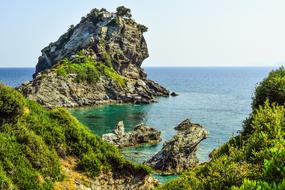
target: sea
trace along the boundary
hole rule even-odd
[[[144,123],[162,132],[162,142],[156,145],[145,145],[129,148],[124,148],[122,151],[126,158],[137,163],[142,163],[150,158],[162,148],[163,143],[167,141],[175,135],[174,127],[184,120],[190,118],[193,123],[198,123],[205,127],[209,133],[208,138],[201,143],[197,153],[200,162],[207,162],[211,151],[227,141],[233,136],[242,130],[242,123],[248,116],[251,111],[251,103],[253,94],[257,84],[269,74],[273,67],[171,67],[155,68],[146,67],[145,71],[150,79],[155,81],[162,85],[171,91],[180,94],[176,97],[158,98],[156,103],[144,105],[122,104],[104,105],[89,107],[70,109],[71,113],[97,135],[101,135],[112,132],[114,128],[119,121],[124,121],[126,131],[132,130],[137,124]],[[0,82],[13,87],[19,86],[24,82],[31,79],[34,72],[34,68],[2,68],[0,71]],[[176,176],[164,176],[156,175],[155,177],[163,183]]]

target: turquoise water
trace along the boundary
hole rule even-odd
[[[157,145],[143,145],[138,147],[126,148],[123,151],[127,158],[133,161],[141,163],[149,158],[161,149],[163,143],[171,138],[175,133],[173,128],[183,120],[187,118],[191,118],[193,122],[202,124],[209,132],[209,137],[201,143],[198,153],[199,160],[203,162],[208,160],[208,154],[216,147],[227,141],[229,138],[242,129],[242,121],[247,117],[250,112],[251,97],[257,83],[265,77],[272,68],[147,68],[148,77],[160,83],[170,90],[181,94],[177,97],[159,98],[157,103],[146,105],[133,105],[129,104],[115,105],[106,105],[102,106],[77,109],[71,111],[79,120],[90,128],[95,133],[99,135],[111,132],[118,121],[123,120],[127,131],[132,130],[136,124],[143,122],[150,126],[162,131],[162,142]],[[164,176],[159,177],[165,180]]]
[[[265,77],[272,68],[146,68],[149,78],[158,82],[170,90],[181,94],[177,97],[160,98],[158,103],[146,105],[134,105],[130,104],[116,105],[108,105],[75,109],[71,110],[74,115],[94,132],[99,135],[111,132],[118,121],[123,120],[127,131],[132,129],[138,124],[143,122],[157,129],[162,131],[162,142],[157,145],[144,145],[137,147],[123,149],[123,151],[127,158],[136,162],[140,163],[148,159],[158,151],[160,150],[163,143],[168,140],[175,134],[174,127],[183,120],[187,118],[191,118],[193,122],[202,124],[209,132],[209,137],[201,143],[198,153],[199,160],[203,162],[208,160],[208,154],[216,147],[227,141],[233,135],[238,131],[242,129],[242,121],[247,117],[250,112],[251,97],[257,83]],[[32,78],[33,69],[0,69],[0,82],[4,83],[11,86],[18,86],[23,82]],[[161,176],[157,175],[156,178],[164,182],[176,176]]]

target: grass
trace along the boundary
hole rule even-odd
[[[75,58],[69,59],[66,58],[61,61],[53,67],[53,70],[56,71],[57,75],[60,76],[67,77],[71,74],[75,74],[76,75],[75,80],[75,82],[87,82],[91,84],[95,83],[100,80],[100,77],[105,76],[110,79],[116,82],[120,87],[124,87],[126,82],[126,79],[118,73],[116,72],[112,66],[112,61],[110,55],[106,52],[103,53],[104,57],[104,62],[106,63],[100,62],[96,62],[93,58],[86,56],[81,52],[79,52],[76,56]]]

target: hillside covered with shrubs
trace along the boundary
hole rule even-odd
[[[225,144],[215,150],[210,154],[211,160],[207,163],[202,164],[191,171],[186,172],[176,180],[172,181],[158,189],[167,190],[206,190],[221,189],[244,190],[281,190],[285,189],[285,108],[285,70],[282,66],[280,69],[271,72],[268,77],[257,86],[252,105],[252,112],[248,118],[244,121],[243,130],[239,135],[232,138]]]
[[[34,102],[26,99],[18,92],[11,88],[0,84],[0,183],[0,190],[20,189],[24,190],[52,189],[55,182],[64,180],[66,174],[62,173],[61,161],[71,156],[79,160],[76,166],[76,170],[84,175],[95,178],[101,174],[110,172],[123,176],[134,176],[138,174],[143,176],[148,174],[148,169],[140,165],[134,165],[124,159],[118,149],[111,145],[105,142],[99,137],[93,134],[84,126],[77,121],[67,110],[60,108],[48,110]]]

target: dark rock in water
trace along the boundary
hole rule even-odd
[[[177,96],[178,96],[180,95],[175,92],[172,92],[170,95],[174,97]]]
[[[189,119],[184,121],[176,127],[178,131],[176,135],[169,141],[164,144],[162,150],[160,151],[149,160],[144,164],[146,164],[163,173],[171,174],[180,173],[197,165],[199,161],[197,158],[196,153],[199,143],[203,140],[207,138],[207,131],[201,126],[196,124],[192,124]]]
[[[156,144],[160,142],[161,140],[161,132],[155,129],[142,124],[137,125],[133,131],[125,133],[125,131],[123,121],[120,121],[115,128],[113,133],[109,133],[102,136],[103,140],[107,141],[119,147],[127,147],[134,146],[145,143]]]
[[[123,102],[138,103],[146,103],[155,102],[156,96],[169,96],[169,91],[153,81],[147,79],[147,75],[141,67],[143,61],[149,56],[146,42],[143,33],[146,32],[146,27],[136,22],[128,16],[116,13],[111,13],[103,9],[102,10],[94,9],[75,26],[73,26],[55,42],[46,47],[42,51],[42,55],[39,57],[33,81],[24,84],[19,88],[25,96],[42,104],[47,107],[72,107],[105,103],[119,103]]]

